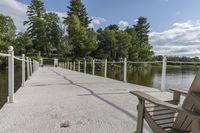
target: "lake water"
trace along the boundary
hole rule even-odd
[[[161,79],[161,67],[137,67],[128,70],[127,79],[128,82],[131,83],[146,86],[160,89]],[[189,67],[173,68],[169,68],[168,66],[167,70],[166,81],[166,89],[173,88],[189,88],[193,80],[198,69],[198,68]],[[0,73],[0,107],[6,102],[8,93],[8,77],[7,70],[1,70]],[[111,78],[123,81],[123,74],[122,67],[114,68],[108,65],[108,78]],[[21,67],[19,63],[15,68],[15,91],[19,90],[18,89],[21,85]],[[103,76],[104,74],[104,70],[100,69],[97,68],[95,72],[97,74],[95,75]],[[87,72],[91,74],[91,67],[88,66]],[[80,67],[83,68],[83,65]],[[80,70],[83,71],[83,69]]]
[[[7,69],[3,70],[0,70],[0,108],[4,105],[7,100],[8,92],[8,73]],[[14,89],[15,87],[15,92],[20,88],[22,80],[22,76],[21,65],[21,63],[17,61],[15,63],[14,73],[15,71],[14,80],[15,81],[14,84],[15,82]]]

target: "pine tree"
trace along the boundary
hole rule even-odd
[[[12,44],[12,43],[14,40],[16,32],[16,27],[14,23],[14,22],[11,17],[2,15],[1,13],[0,15],[0,50],[7,50],[8,45]]]
[[[137,33],[137,35],[141,43],[145,43],[148,44],[149,43],[148,40],[148,34],[150,31],[149,32],[150,24],[146,21],[148,20],[144,17],[139,17],[136,25],[134,25],[135,30]]]
[[[147,60],[151,60],[153,57],[154,53],[151,51],[152,47],[149,43],[149,38],[148,34],[150,31],[149,32],[150,25],[147,21],[147,19],[143,17],[139,17],[136,25],[134,25],[134,28],[136,32],[137,36],[138,43],[137,44],[137,51],[138,55],[137,60],[142,61]]]
[[[50,12],[45,15],[46,27],[46,35],[48,43],[48,48],[50,51],[51,53],[51,50],[57,51],[57,53],[60,53],[61,47],[61,46],[64,42],[64,37],[63,39],[64,33],[59,24],[60,20],[57,14],[55,13]]]
[[[73,57],[85,57],[89,55],[96,47],[96,34],[91,30],[86,29],[86,28],[81,25],[80,21],[76,15],[72,15],[72,17],[70,17],[68,29],[68,39],[69,43],[73,48]]]
[[[70,2],[70,6],[68,6],[68,10],[67,13],[68,17],[66,18],[65,19],[66,24],[68,24],[69,18],[73,16],[71,15],[76,15],[80,21],[81,25],[86,28],[88,28],[88,27],[91,22],[91,21],[88,16],[88,14],[85,7],[84,6],[81,1],[82,0],[71,0]]]
[[[34,49],[37,51],[39,51],[47,53],[47,46],[46,33],[46,23],[44,19],[45,15],[45,10],[43,2],[40,0],[32,0],[30,6],[29,4],[27,12],[28,20],[24,22],[25,23],[23,24],[28,26],[27,32],[28,30],[29,35],[32,39]]]

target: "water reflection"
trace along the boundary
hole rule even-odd
[[[162,70],[161,66],[136,66],[132,67],[132,66],[128,68],[127,75],[127,82],[140,85],[151,87],[155,88],[160,89],[161,83]],[[166,80],[166,89],[173,88],[189,88],[195,76],[195,75],[199,68],[197,67],[189,66],[184,67],[184,66],[173,67],[169,66],[167,69]],[[117,67],[112,65],[111,65],[109,66],[108,67],[108,77],[113,79],[117,79],[118,80],[123,81],[123,65],[118,65]],[[104,72],[104,68],[100,69],[102,70],[97,70],[96,73],[98,75],[103,76]]]
[[[7,100],[8,92],[8,71],[6,67],[4,70],[0,70],[0,109]],[[22,80],[21,64],[21,62],[19,61],[15,61],[15,65],[14,70],[15,74],[14,75],[14,84],[15,92],[20,88]]]

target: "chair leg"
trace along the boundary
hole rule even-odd
[[[200,133],[200,120],[193,120],[192,123],[192,133]]]
[[[143,127],[144,119],[143,121],[144,117],[144,107],[145,101],[141,99],[139,99],[138,110],[137,126],[137,130],[136,133],[143,133]]]

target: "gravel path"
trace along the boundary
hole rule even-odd
[[[131,90],[137,90],[144,91],[152,95],[166,99],[172,95],[166,92],[162,93],[156,89],[130,84],[106,78],[76,72],[62,69],[62,68],[45,67],[39,69],[31,78],[31,80],[27,81],[24,87],[19,89],[15,96],[15,103],[11,104],[5,104],[4,106],[0,111],[0,133],[132,133],[136,130],[137,112],[136,107],[138,102],[136,97],[128,93]],[[145,123],[144,133],[148,133],[151,132],[147,125]]]

